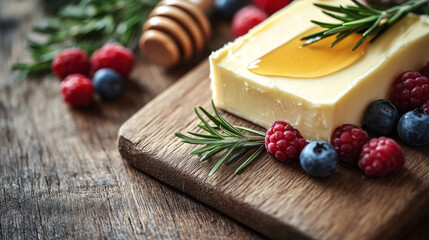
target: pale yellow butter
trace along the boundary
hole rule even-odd
[[[307,140],[329,140],[332,131],[338,126],[345,123],[362,125],[365,110],[369,103],[379,98],[388,98],[392,83],[397,75],[407,70],[419,70],[429,59],[429,16],[408,15],[392,27],[373,43],[368,45],[365,55],[352,65],[342,70],[324,77],[309,79],[303,79],[263,76],[252,73],[247,68],[250,63],[297,36],[315,26],[310,20],[314,19],[332,22],[333,20],[322,13],[320,9],[313,6],[314,1],[335,5],[353,4],[343,0],[295,0],[292,4],[272,16],[245,35],[219,49],[210,56],[211,84],[215,105],[236,115],[266,128],[277,120],[287,121],[299,130]]]

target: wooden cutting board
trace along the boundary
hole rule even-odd
[[[118,146],[122,156],[137,168],[213,207],[252,228],[272,238],[282,239],[389,239],[401,236],[429,212],[429,147],[413,148],[401,144],[406,156],[406,163],[404,169],[396,175],[380,179],[367,177],[357,168],[345,167],[340,165],[332,176],[323,179],[310,177],[300,168],[299,163],[283,164],[264,154],[253,162],[243,173],[234,176],[233,171],[240,165],[239,161],[227,166],[222,166],[215,175],[208,177],[210,171],[218,159],[200,163],[198,157],[188,155],[196,146],[183,143],[174,136],[174,132],[196,131],[199,121],[193,111],[193,107],[200,105],[210,110],[211,93],[209,85],[209,64],[205,61],[171,87],[145,106],[125,123],[119,131]],[[235,125],[256,126],[223,111],[223,116]]]

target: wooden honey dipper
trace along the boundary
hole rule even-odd
[[[211,35],[211,26],[206,14],[213,7],[213,0],[163,0],[158,4],[150,14],[146,22],[143,27],[143,33],[139,42],[140,51],[148,60],[160,65],[170,68],[182,63],[186,63],[194,57],[200,54]]]

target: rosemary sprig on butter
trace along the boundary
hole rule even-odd
[[[117,42],[130,48],[133,48],[140,33],[143,24],[152,8],[160,1],[158,0],[74,0],[72,4],[61,6],[57,14],[52,18],[46,20],[33,29],[34,33],[38,34],[40,38],[28,38],[28,45],[29,51],[33,59],[33,63],[16,63],[13,68],[25,76],[36,76],[45,74],[51,72],[51,63],[53,59],[58,53],[66,48],[73,47],[77,47],[81,48],[90,54],[95,50],[99,48],[107,42]],[[55,3],[46,2],[47,5]]]
[[[384,10],[380,10],[373,7],[363,5],[363,4],[356,0],[352,0],[354,5],[344,7],[342,6],[334,6],[326,4],[314,3],[314,5],[322,9],[323,13],[340,21],[335,23],[330,23],[312,20],[312,22],[326,29],[306,36],[301,39],[306,41],[304,45],[308,45],[332,35],[337,34],[336,39],[331,45],[332,47],[349,36],[354,33],[361,33],[362,37],[353,48],[354,51],[357,48],[368,39],[373,38],[369,41],[373,42],[391,26],[397,22],[407,14],[424,6],[427,14],[429,11],[429,0],[411,0],[397,6]]]

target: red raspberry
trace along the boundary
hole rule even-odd
[[[429,98],[429,81],[427,77],[421,75],[420,73],[408,71],[402,74],[395,80],[392,93],[391,92],[390,100],[392,103],[397,108],[399,112],[404,113],[421,107]]]
[[[358,165],[363,171],[364,169],[366,175],[382,177],[392,172],[397,172],[404,166],[405,160],[403,153],[399,145],[393,140],[389,138],[383,137],[371,139],[368,143],[363,146]]]
[[[429,77],[429,62],[425,65],[427,66],[422,67],[419,71],[420,74],[427,77],[428,79]]]
[[[429,99],[422,107],[423,111],[427,114],[429,114]]]
[[[90,70],[90,63],[87,54],[83,50],[76,48],[70,48],[64,50],[55,57],[51,65],[53,71],[60,79],[64,79],[66,77],[71,74],[80,74],[87,75]]]
[[[240,9],[234,16],[232,20],[232,28],[234,36],[237,37],[241,36],[245,34],[252,28],[260,23],[265,20],[268,16],[266,13],[254,6],[248,6]]]
[[[83,107],[88,106],[91,102],[93,98],[94,92],[92,83],[90,79],[83,75],[79,74],[72,74],[67,77],[61,84],[61,91],[64,99],[67,103],[73,107]]]
[[[265,142],[265,147],[270,155],[274,156],[278,160],[283,162],[287,162],[292,160],[298,158],[302,150],[307,143],[298,130],[294,128],[289,124],[283,121],[275,121],[269,128],[266,133]]]
[[[134,63],[134,58],[132,52],[128,49],[119,44],[106,44],[100,49],[94,52],[91,58],[92,73],[94,74],[96,71],[102,68],[108,68],[115,71],[121,75],[126,78],[132,70]]]
[[[352,164],[356,164],[359,159],[363,144],[367,143],[369,138],[367,132],[358,126],[350,124],[343,124],[335,129],[332,135],[331,139],[331,143],[334,148],[339,155],[339,159],[343,162]]]
[[[265,12],[269,15],[270,15],[276,12],[287,5],[293,1],[291,0],[253,0],[253,3],[259,8]]]

